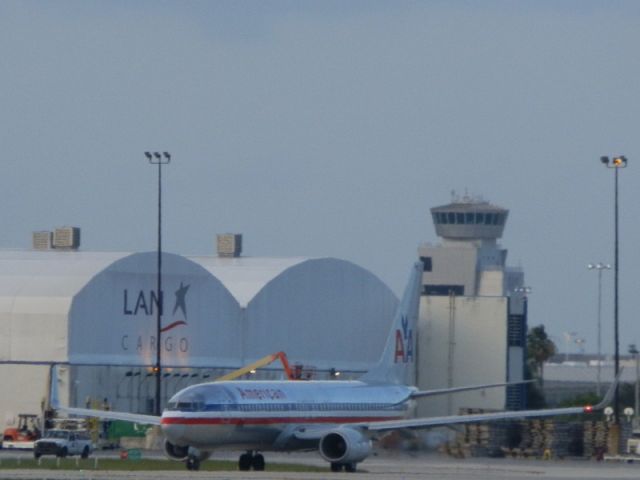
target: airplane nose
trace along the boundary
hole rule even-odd
[[[162,429],[163,433],[167,439],[174,443],[181,440],[185,433],[185,426],[180,424],[163,424]]]

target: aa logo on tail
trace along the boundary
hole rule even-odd
[[[413,336],[412,329],[409,329],[409,324],[407,316],[403,315],[401,319],[402,329],[396,329],[396,335],[395,350],[394,363],[408,363],[414,361],[413,342]]]

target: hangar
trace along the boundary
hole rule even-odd
[[[359,375],[379,358],[398,299],[378,277],[350,262],[332,258],[268,258],[205,256],[192,257],[163,253],[163,294],[156,293],[157,252],[131,253],[110,253],[51,250],[0,251],[0,377],[4,391],[14,393],[0,397],[0,416],[7,424],[19,413],[38,413],[46,394],[50,364],[61,364],[60,401],[78,407],[108,399],[111,408],[148,413],[154,411],[154,385],[151,368],[155,360],[156,313],[159,307],[162,317],[163,402],[184,386],[211,379],[274,352],[285,351],[291,362],[315,369],[316,378],[327,378],[331,369],[338,369],[348,377]],[[280,377],[281,369],[274,367],[261,373],[268,378]]]

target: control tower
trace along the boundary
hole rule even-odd
[[[432,208],[431,213],[437,235],[442,239],[442,245],[424,245],[420,247],[420,256],[425,264],[425,295],[447,295],[451,292],[456,295],[477,296],[503,296],[523,282],[521,273],[506,267],[507,250],[500,247],[497,242],[504,230],[509,211],[480,199],[474,199],[466,196],[461,199],[456,199],[450,204]]]
[[[481,199],[465,196],[461,198],[454,197],[451,203],[432,208],[431,215],[440,243],[420,245],[418,252],[424,267],[418,338],[419,365],[418,386],[422,389],[446,388],[483,383],[495,383],[521,380],[523,376],[526,335],[526,300],[523,294],[524,275],[521,269],[506,266],[507,250],[497,243],[503,234],[509,211]],[[456,414],[460,408],[522,408],[524,404],[524,390],[510,387],[432,399],[420,403],[421,414],[440,415]]]
[[[460,241],[481,241],[495,243],[496,239],[502,236],[508,214],[508,210],[490,204],[481,200],[474,200],[469,197],[465,197],[447,205],[432,208],[431,211],[437,235],[447,240]]]

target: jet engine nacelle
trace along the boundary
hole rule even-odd
[[[182,461],[186,460],[189,454],[189,446],[179,446],[172,443],[165,439],[164,446],[164,451],[167,456],[172,459]]]
[[[359,431],[351,428],[343,427],[329,432],[322,437],[319,444],[319,450],[322,457],[326,460],[333,463],[356,463],[362,461],[371,453],[372,449],[371,441]]]
[[[202,451],[196,448],[188,446],[179,446],[172,443],[165,439],[164,446],[164,451],[167,456],[171,459],[181,461],[186,461],[190,457],[203,461],[209,458],[212,452],[206,451]]]

